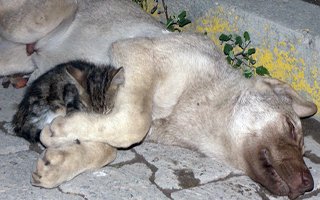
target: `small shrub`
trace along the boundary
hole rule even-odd
[[[268,69],[263,66],[257,66],[259,67],[255,67],[256,61],[253,57],[253,56],[256,52],[255,48],[250,47],[251,41],[249,33],[246,31],[242,36],[235,34],[228,34],[230,35],[225,34],[221,34],[219,38],[221,42],[221,44],[224,44],[223,51],[229,64],[233,67],[237,69],[241,69],[243,74],[246,78],[250,78],[255,74],[262,76],[270,76]]]

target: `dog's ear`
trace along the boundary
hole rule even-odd
[[[257,85],[256,85],[258,89],[262,89],[268,87],[272,89],[278,96],[284,95],[291,100],[292,105],[293,109],[298,116],[302,118],[304,117],[308,117],[314,115],[317,111],[317,106],[312,102],[308,101],[302,97],[289,85],[288,84],[277,79],[271,78],[263,78],[259,80],[258,79]]]

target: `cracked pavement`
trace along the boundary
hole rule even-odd
[[[212,199],[248,199],[277,200],[288,199],[284,197],[277,197],[272,195],[261,186],[253,181],[241,172],[196,152],[183,148],[150,143],[144,143],[129,150],[119,150],[117,159],[108,166],[98,170],[84,173],[54,189],[46,189],[34,187],[30,184],[31,173],[40,151],[39,147],[30,144],[26,141],[13,135],[12,128],[10,122],[17,106],[21,99],[25,89],[15,89],[11,87],[5,89],[1,87],[0,92],[0,174],[0,199],[14,200],[19,199],[67,199],[73,200],[84,199],[88,200],[111,199],[193,199],[197,200]],[[320,133],[320,122],[311,118],[303,120],[306,147],[305,160],[314,178],[315,184],[314,190],[297,199],[315,200],[320,198]]]

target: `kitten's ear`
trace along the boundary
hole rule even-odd
[[[124,84],[125,80],[124,74],[124,70],[122,66],[121,68],[117,69],[114,73],[113,78],[112,76],[111,86],[113,85],[118,86]]]
[[[71,65],[68,65],[66,68],[67,73],[70,77],[74,79],[79,83],[81,87],[86,88],[87,76],[87,72],[83,70],[81,70]]]

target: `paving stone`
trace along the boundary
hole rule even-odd
[[[16,89],[12,87],[6,88],[7,89],[3,88],[0,84],[0,92],[1,96],[0,101],[0,113],[1,111],[0,118],[0,122],[9,122],[11,121],[17,107],[21,100],[25,90],[24,88],[22,89]]]
[[[246,200],[251,199],[258,200],[263,198],[259,194],[260,187],[255,183],[245,176],[241,176],[239,177],[235,177],[228,179],[224,181],[220,181],[206,184],[206,185],[176,192],[171,195],[172,199],[176,200],[191,199],[208,200],[217,199],[240,200]]]
[[[320,192],[320,145],[314,140],[309,136],[305,137],[305,157],[306,155],[305,161],[311,172],[313,176],[314,180],[314,190],[319,190]]]
[[[129,150],[120,150],[117,152],[117,156],[116,159],[109,165],[117,165],[119,164],[128,162],[136,158],[136,157],[135,153]]]
[[[271,194],[266,194],[267,198],[270,200],[289,200],[289,198],[287,197],[282,197],[276,196],[278,197],[274,196],[270,195]]]
[[[145,164],[139,163],[130,165],[126,165],[120,168],[110,167],[106,167],[100,170],[96,171],[92,173],[86,173],[82,175],[77,177],[71,181],[60,186],[61,190],[67,193],[76,193],[81,194],[87,199],[167,199],[167,197],[154,185],[148,180],[152,176],[152,172]]]
[[[145,158],[147,162],[154,166],[158,169],[155,175],[155,183],[160,187],[164,189],[181,189],[186,188],[193,187],[200,184],[204,184],[213,181],[221,179],[228,176],[233,170],[236,171],[233,173],[241,173],[233,169],[225,165],[218,162],[211,158],[206,157],[196,152],[186,149],[178,147],[168,146],[159,146],[159,144],[149,143],[145,143],[135,148],[136,151]]]
[[[0,144],[0,155],[9,154],[15,153],[21,151],[25,151],[29,149],[29,142],[21,138],[20,138],[10,135],[4,134],[0,129],[0,139],[1,137]]]

